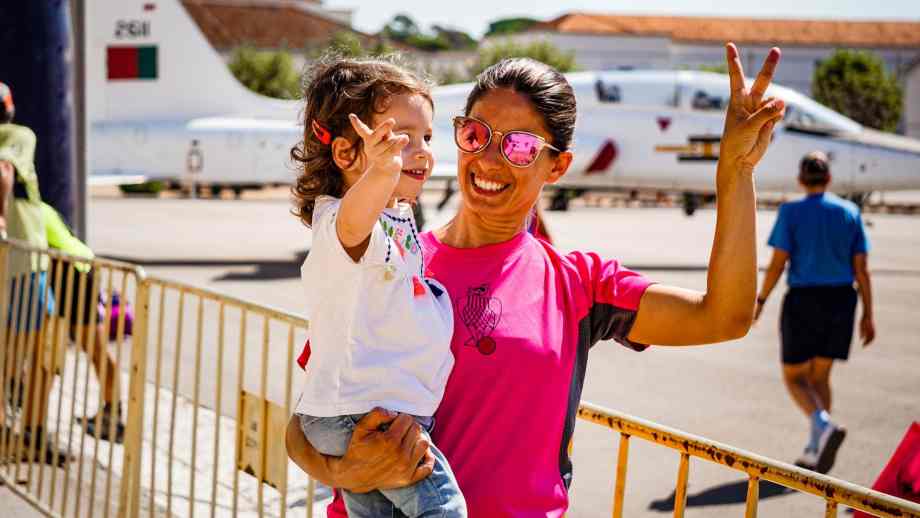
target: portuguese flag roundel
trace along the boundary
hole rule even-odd
[[[107,51],[107,80],[153,80],[158,78],[157,46],[108,46]]]

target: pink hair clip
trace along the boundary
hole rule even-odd
[[[325,145],[330,145],[332,140],[332,135],[330,131],[315,120],[315,119],[311,121],[311,125],[312,131],[314,135],[319,141]]]

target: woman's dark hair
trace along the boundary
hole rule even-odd
[[[822,152],[812,152],[803,157],[800,163],[799,181],[804,185],[809,187],[813,187],[825,185],[830,182],[830,175],[829,160],[826,154]]]
[[[295,206],[292,212],[307,226],[311,226],[316,197],[323,195],[342,197],[345,189],[344,177],[333,159],[331,142],[341,135],[351,141],[356,151],[360,152],[361,142],[354,131],[348,117],[353,112],[366,123],[371,125],[374,115],[386,111],[389,99],[396,94],[419,94],[432,102],[429,83],[396,63],[396,57],[377,59],[355,59],[329,55],[320,59],[307,70],[304,79],[305,106],[303,111],[304,139],[291,149],[291,157],[299,169],[299,175],[292,189]],[[320,139],[312,128],[314,122],[330,134],[328,139]]]
[[[576,119],[576,100],[573,89],[563,75],[553,68],[541,62],[527,58],[512,58],[503,60],[486,69],[477,77],[474,87],[467,99],[465,114],[470,115],[474,104],[490,91],[497,89],[508,89],[527,96],[536,110],[542,117],[551,135],[551,144],[563,151],[568,150],[572,143]]]

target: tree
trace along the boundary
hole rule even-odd
[[[395,49],[384,41],[383,39],[379,39],[371,48],[365,48],[361,40],[355,33],[347,31],[341,31],[334,34],[329,43],[327,50],[343,57],[355,58],[370,57],[380,57],[389,55],[394,53]],[[317,56],[323,53],[321,51]]]
[[[407,38],[404,43],[418,49],[431,52],[438,51],[450,50],[450,45],[447,40],[439,36],[432,36],[424,34],[416,34]]]
[[[379,39],[375,44],[367,53],[368,55],[376,57],[381,57],[389,55],[396,53],[396,49],[390,45],[383,39]]]
[[[500,19],[490,23],[487,31],[484,36],[487,37],[512,34],[525,31],[532,26],[538,23],[537,19],[522,17],[510,18]]]
[[[698,68],[699,71],[720,74],[729,74],[728,68],[726,64],[716,64],[714,65],[700,65]]]
[[[876,54],[866,51],[841,50],[836,51],[830,58],[819,63],[814,72],[812,87],[813,97],[819,102],[867,126],[889,132],[895,131],[901,118],[903,91],[894,74],[889,74],[885,69],[884,62]]]
[[[262,95],[283,99],[295,99],[301,97],[300,76],[294,67],[291,55],[285,51],[261,51],[248,47],[239,47],[234,52],[229,67],[234,76],[244,85],[251,90]]]
[[[390,22],[385,25],[382,32],[384,36],[395,41],[404,42],[412,36],[420,35],[421,31],[416,22],[408,14],[397,14]]]
[[[551,66],[561,72],[569,72],[576,69],[576,65],[573,52],[564,52],[548,41],[537,41],[527,44],[520,44],[509,40],[502,42],[481,47],[477,60],[471,68],[471,74],[475,76],[490,66],[506,58],[523,57],[531,58]]]
[[[354,33],[347,31],[339,31],[334,34],[329,43],[329,50],[344,57],[362,57],[367,54],[359,38]]]
[[[407,14],[397,14],[392,20],[385,25],[381,32],[384,38],[411,46],[421,50],[432,52],[437,51],[472,48],[476,46],[476,41],[466,33],[436,25],[432,26],[431,31],[423,32],[419,25]]]
[[[473,49],[477,46],[478,42],[467,33],[462,31],[438,25],[433,25],[432,28],[437,38],[445,42],[450,49],[459,50]]]
[[[443,85],[467,82],[471,81],[472,77],[464,70],[459,70],[454,67],[447,67],[434,74],[438,85]]]

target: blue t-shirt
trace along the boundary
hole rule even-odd
[[[790,287],[851,285],[854,280],[852,261],[855,255],[867,253],[870,248],[858,206],[831,193],[811,194],[804,199],[782,204],[768,242],[770,246],[789,252],[788,283]]]

